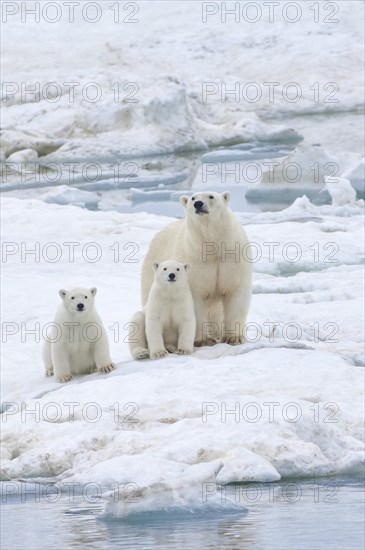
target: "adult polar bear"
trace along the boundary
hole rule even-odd
[[[153,282],[153,271],[150,266],[155,262],[160,263],[167,260],[173,260],[183,263],[189,263],[191,267],[188,273],[189,283],[195,304],[196,326],[195,345],[212,345],[218,340],[234,345],[244,342],[243,332],[250,301],[252,285],[252,267],[250,260],[248,239],[242,227],[228,206],[230,196],[229,192],[220,193],[212,192],[197,192],[190,197],[182,196],[180,201],[185,210],[185,219],[173,222],[155,236],[151,243],[142,268],[142,302],[144,306],[147,302],[149,292]]]

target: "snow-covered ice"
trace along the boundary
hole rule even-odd
[[[262,17],[255,23],[229,16],[223,26],[220,13],[204,21],[201,2],[140,2],[132,24],[114,23],[114,2],[108,0],[100,3],[101,14],[96,27],[82,17],[82,2],[74,11],[74,23],[69,22],[67,6],[63,8],[60,20],[51,24],[41,16],[39,23],[30,15],[25,25],[18,14],[8,17],[4,26],[3,79],[16,85],[2,88],[4,103],[2,147],[2,158],[23,149],[32,149],[50,161],[104,158],[129,155],[188,151],[260,139],[283,142],[298,138],[298,132],[281,120],[283,115],[341,112],[355,112],[362,106],[363,72],[363,4],[355,0],[338,2],[340,14],[331,14],[331,9],[322,10],[319,21],[314,23],[314,11],[307,2],[300,2],[300,20],[297,25],[285,19],[279,6],[274,24],[270,23],[269,5],[262,6]],[[39,94],[25,93],[23,85],[26,81],[28,90],[38,88]],[[239,98],[229,93],[236,85]],[[76,52],[67,44],[78,44]],[[120,16],[126,18],[128,10]]]
[[[73,206],[54,205],[35,200],[3,199],[3,243],[18,242],[19,249],[6,245],[8,254],[2,257],[3,295],[2,397],[4,403],[2,479],[47,478],[61,486],[66,483],[99,483],[103,488],[107,514],[119,516],[149,509],[200,508],[205,504],[221,506],[217,488],[220,484],[242,481],[273,481],[281,478],[359,473],[363,466],[363,323],[363,204],[315,207],[304,197],[282,212],[268,213],[246,212],[238,215],[261,258],[254,265],[254,293],[247,326],[248,343],[235,347],[224,344],[197,349],[191,357],[171,356],[159,361],[132,362],[126,341],[126,325],[140,305],[140,265],[152,236],[172,219],[153,215],[92,212]],[[44,377],[40,354],[43,327],[51,321],[59,300],[57,289],[78,286],[98,286],[97,307],[109,334],[112,357],[119,369],[108,375],[89,374],[63,386]],[[132,486],[137,502],[128,500]],[[204,488],[209,488],[204,502]]]
[[[325,181],[326,187],[331,197],[332,204],[336,206],[341,206],[354,203],[356,199],[356,191],[347,178],[341,178],[326,176]]]
[[[69,23],[64,1],[61,20],[55,23],[10,15],[3,26],[2,103],[2,199],[2,480],[38,480],[66,490],[70,482],[79,488],[89,483],[100,484],[105,502],[104,515],[118,517],[151,510],[224,510],[238,507],[228,499],[223,506],[219,493],[223,484],[248,481],[269,482],[289,477],[355,475],[363,470],[364,274],[364,201],[360,200],[364,194],[363,137],[358,115],[363,103],[363,3],[352,0],[325,4],[297,1],[301,15],[298,25],[284,20],[279,6],[275,23],[269,23],[269,3],[260,3],[264,15],[256,24],[229,17],[223,26],[220,14],[203,22],[201,2],[138,2],[137,24],[114,23],[116,1],[98,2],[102,15],[96,27],[81,16],[83,3],[75,3],[75,22]],[[234,347],[224,344],[196,349],[192,357],[173,356],[157,361],[133,362],[127,345],[128,322],[140,305],[140,267],[152,236],[182,213],[178,200],[182,193],[211,186],[217,191],[231,190],[233,208],[247,232],[255,251],[253,293],[244,345]],[[96,285],[98,310],[108,331],[112,357],[119,367],[110,375],[91,374],[62,385],[44,376],[41,355],[42,338],[59,302],[58,289]],[[349,204],[315,206],[311,201],[330,200],[327,191],[319,197],[326,175],[351,184]],[[241,172],[251,160],[263,173],[255,182]],[[223,176],[222,162],[237,164],[240,175]],[[289,163],[302,169],[299,179],[282,175]],[[160,201],[169,216],[142,213],[148,204],[155,213]],[[328,23],[332,8],[339,7],[338,23]],[[206,180],[202,177],[210,162],[218,170]],[[288,84],[300,83],[300,101],[289,100],[298,89]],[[273,205],[292,204],[282,212],[272,212]],[[101,95],[97,102],[84,99],[97,90]],[[254,89],[262,91],[259,101],[249,99]],[[273,171],[263,168],[265,159],[276,163]],[[252,211],[268,202],[269,212]],[[318,23],[313,22],[316,6],[321,11]],[[76,167],[70,181],[69,163]],[[50,178],[41,177],[46,166]]]
[[[92,209],[96,209],[98,205],[99,199],[96,193],[92,193],[90,192],[77,189],[65,185],[61,185],[54,190],[49,191],[41,195],[40,199],[48,203],[60,204],[61,205],[71,204],[76,206],[80,206],[84,208]]]

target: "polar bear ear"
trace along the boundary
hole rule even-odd
[[[94,296],[95,296],[97,292],[97,288],[96,287],[92,287],[90,290],[91,294]]]
[[[59,292],[60,297],[63,299],[66,297],[67,291],[63,289],[60,289]]]
[[[180,203],[185,209],[189,200],[189,197],[185,195],[184,195],[180,197]]]
[[[191,265],[190,264],[186,264],[184,265],[185,271],[188,271],[190,269]]]
[[[155,262],[154,261],[152,268],[153,266],[153,270],[156,271],[157,271],[159,264]]]
[[[221,195],[224,200],[226,204],[228,204],[230,200],[230,192],[226,191],[227,192],[223,192],[222,195]]]

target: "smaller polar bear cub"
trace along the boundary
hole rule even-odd
[[[73,375],[90,374],[97,370],[101,373],[108,373],[117,367],[112,363],[109,353],[109,345],[107,335],[101,320],[94,306],[94,298],[98,289],[76,288],[70,291],[62,290],[58,291],[62,302],[56,314],[55,321],[48,338],[45,342],[43,349],[43,358],[47,376],[55,375],[60,383],[72,380]]]
[[[193,348],[196,325],[194,304],[187,277],[187,272],[190,266],[174,261],[166,261],[159,264],[153,263],[154,279],[144,311],[136,313],[132,319],[130,335],[130,349],[134,359],[143,359],[149,356],[152,360],[165,357],[168,353],[189,354],[193,352]]]

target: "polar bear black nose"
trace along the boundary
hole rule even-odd
[[[84,308],[84,304],[80,303],[78,303],[77,306],[77,310],[82,311]]]
[[[174,280],[175,278],[175,274],[174,273],[170,273],[168,277],[169,277],[169,280]]]
[[[194,203],[194,207],[197,209],[201,209],[202,208],[204,204],[203,201],[195,201]]]

